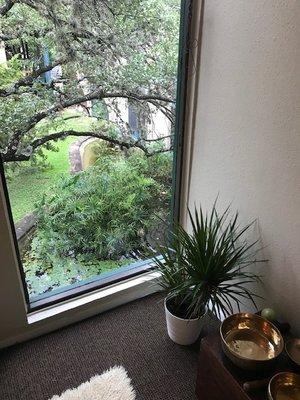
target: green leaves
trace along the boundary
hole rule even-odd
[[[33,139],[40,136],[40,131],[33,126],[26,130],[26,123],[41,111],[49,110],[54,126],[59,122],[61,109],[65,100],[71,101],[82,97],[83,93],[92,93],[97,89],[109,94],[131,94],[132,99],[141,94],[157,97],[158,102],[135,100],[142,122],[151,119],[160,108],[164,112],[167,105],[169,116],[172,104],[160,103],[160,97],[175,100],[178,53],[180,14],[180,0],[129,0],[123,1],[65,0],[61,1],[45,0],[37,0],[26,4],[16,2],[7,15],[0,18],[0,27],[7,51],[13,47],[17,52],[21,41],[28,48],[29,59],[12,59],[9,63],[8,68],[0,67],[0,87],[17,83],[19,78],[29,76],[43,66],[45,54],[49,55],[50,61],[55,63],[62,59],[61,64],[53,74],[52,84],[45,84],[42,74],[28,84],[16,88],[12,98],[0,98],[0,150],[4,151],[10,141],[12,133],[22,130],[18,152],[23,151]],[[107,112],[119,114],[120,103],[107,100],[104,110],[96,107],[94,115],[107,117]],[[126,122],[117,121],[123,135],[126,130]],[[111,129],[107,136],[115,137],[118,131]],[[41,136],[47,136],[48,132],[44,130]],[[116,119],[109,115],[114,124]],[[54,108],[58,103],[60,108]]]
[[[60,267],[63,276],[65,270],[72,266],[71,272],[67,272],[68,282],[73,275],[74,281],[82,279],[80,273],[75,273],[76,269],[81,272],[85,265],[97,265],[105,261],[115,261],[116,265],[137,255],[142,258],[149,255],[148,237],[157,227],[160,222],[158,218],[168,219],[170,199],[170,189],[168,185],[168,179],[171,174],[172,160],[168,155],[160,155],[151,159],[144,156],[135,151],[130,155],[124,156],[121,152],[105,154],[102,148],[97,165],[75,175],[69,176],[62,176],[56,185],[50,188],[37,206],[37,212],[38,220],[31,247],[26,256],[25,269],[31,270],[35,265],[40,275],[47,274],[47,285],[51,280],[53,270],[55,278],[53,284],[57,279],[57,275]],[[151,176],[153,167],[157,167],[155,179]],[[102,144],[106,149],[108,145]]]
[[[255,298],[259,297],[248,285],[259,281],[259,276],[247,270],[253,263],[265,261],[257,258],[260,250],[257,246],[258,241],[248,243],[245,237],[253,223],[241,228],[238,223],[238,213],[229,219],[230,210],[229,206],[221,215],[217,211],[215,202],[209,215],[204,213],[201,207],[199,211],[195,208],[194,215],[188,210],[191,227],[191,233],[186,232],[180,225],[176,226],[171,234],[169,247],[160,247],[162,259],[156,258],[156,264],[162,275],[161,280],[161,285],[168,292],[168,296],[177,300],[178,306],[188,302],[187,316],[198,316],[203,312],[203,308],[209,305],[216,316],[227,315],[233,312],[233,304],[239,308],[244,299],[249,301],[255,306]]]
[[[0,63],[0,89],[10,85],[11,84],[16,80],[18,80],[22,75],[22,68],[20,60],[18,55],[14,55],[7,63]]]

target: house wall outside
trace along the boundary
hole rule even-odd
[[[147,128],[149,133],[148,138],[151,139],[156,139],[162,137],[167,136],[171,134],[171,124],[169,119],[165,116],[161,110],[157,110],[156,107],[150,105],[150,109],[152,109],[153,113],[152,119],[150,125],[149,123]],[[170,140],[169,138],[165,140],[165,145],[168,146],[170,145]]]
[[[127,99],[123,98],[119,98],[118,100],[111,99],[106,99],[105,102],[108,106],[108,110],[109,120],[114,123],[118,124],[122,124],[123,122],[128,123],[128,112]],[[118,113],[114,111],[113,106],[114,102],[117,102]]]
[[[205,208],[210,208],[218,193],[220,208],[232,202],[232,208],[239,210],[243,223],[258,217],[256,229],[261,232],[264,248],[264,256],[270,260],[264,268],[264,285],[262,289],[265,299],[262,304],[273,307],[286,320],[290,322],[295,333],[300,334],[300,128],[300,2],[296,0],[210,0],[205,3],[200,73],[190,193],[190,206],[201,203]]]
[[[171,124],[168,118],[159,110],[154,106],[150,105],[151,115],[151,122],[146,123],[145,127],[147,131],[147,139],[155,139],[166,136],[170,135],[171,131]],[[105,102],[108,105],[108,110],[109,120],[114,123],[122,125],[124,123],[129,123],[128,108],[128,100],[124,98],[115,100],[118,110],[118,114],[112,109],[114,108],[109,106],[113,104],[113,100],[106,99]],[[166,146],[170,145],[170,140],[166,138],[165,145]]]

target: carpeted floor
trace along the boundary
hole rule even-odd
[[[178,346],[169,339],[166,332],[162,299],[161,294],[157,294],[128,304],[113,310],[20,345],[5,349],[0,352],[0,400],[46,400],[55,394],[59,394],[69,388],[74,387],[114,365],[123,365],[128,372],[137,394],[137,400],[196,400],[194,393],[197,368],[197,355],[199,344],[189,347]]]

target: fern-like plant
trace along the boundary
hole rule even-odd
[[[155,263],[161,274],[159,282],[167,293],[167,307],[175,315],[182,318],[196,318],[204,314],[205,309],[209,306],[213,313],[219,317],[223,315],[227,316],[234,312],[234,304],[240,311],[240,305],[244,300],[248,300],[256,307],[255,298],[260,297],[248,286],[261,279],[257,273],[249,271],[249,267],[254,263],[267,261],[257,258],[261,249],[257,249],[258,240],[249,243],[244,236],[253,224],[253,222],[241,228],[238,223],[238,213],[236,212],[233,218],[229,218],[230,210],[229,206],[221,215],[217,211],[215,202],[210,214],[204,214],[202,207],[198,212],[196,208],[194,215],[188,210],[191,227],[191,233],[187,232],[182,226],[178,225],[170,232],[168,246],[160,246],[160,257],[155,257]]]

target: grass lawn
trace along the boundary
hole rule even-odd
[[[30,212],[34,210],[35,204],[46,190],[57,181],[60,176],[69,172],[70,165],[69,164],[68,153],[69,145],[79,138],[69,137],[57,143],[58,152],[49,151],[45,150],[50,166],[45,170],[41,171],[29,168],[21,172],[12,179],[8,184],[9,195],[14,221],[16,222]]]
[[[38,170],[30,168],[29,162],[24,162],[24,165],[28,165],[28,168],[26,168],[11,179],[8,183],[8,187],[10,200],[14,221],[17,222],[27,214],[33,211],[36,203],[46,190],[53,185],[62,174],[68,174],[70,169],[68,153],[70,144],[78,139],[78,137],[66,137],[68,138],[56,142],[57,152],[46,150],[43,152],[47,157],[47,162],[51,165],[46,170]],[[73,129],[79,131],[88,130],[93,120],[91,118],[83,116],[79,118],[66,120],[64,124],[65,129]],[[68,111],[63,115],[66,117],[72,116],[72,112]]]

